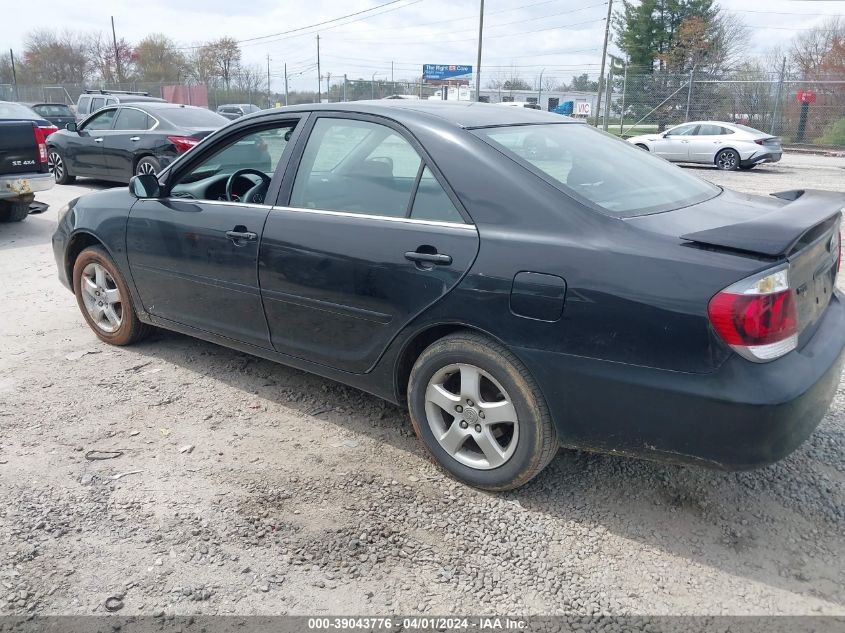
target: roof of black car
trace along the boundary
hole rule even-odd
[[[65,104],[60,102],[47,102],[38,101],[36,102],[17,102],[28,107],[48,105],[49,106],[60,106],[69,107]]]
[[[143,103],[143,108],[151,110],[169,110],[181,108],[194,108],[207,109],[200,106],[193,106],[185,104],[172,103],[164,101],[157,101],[155,102]]]
[[[420,100],[386,99],[338,103],[304,104],[263,111],[249,116],[254,117],[270,112],[299,111],[335,111],[379,115],[409,121],[415,119],[429,119],[434,118],[464,128],[473,128],[523,124],[574,123],[573,119],[562,115],[525,108],[504,107],[500,105],[465,101]]]

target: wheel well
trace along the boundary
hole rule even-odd
[[[396,365],[396,395],[399,402],[403,404],[406,402],[406,393],[411,371],[415,362],[426,348],[436,341],[450,334],[461,331],[478,333],[487,336],[486,332],[460,324],[442,324],[431,327],[416,334],[405,346]]]
[[[729,147],[722,147],[718,149],[717,150],[715,154],[713,159],[714,163],[718,160],[718,157],[720,153],[726,150],[729,150],[735,152],[740,160],[741,160],[741,156],[738,150],[737,150],[732,147],[728,146]]]
[[[97,238],[90,234],[86,233],[77,233],[71,239],[66,250],[66,259],[65,264],[66,266],[67,278],[72,284],[73,277],[72,277],[75,261],[81,252],[87,247],[97,245],[104,246]]]
[[[635,146],[640,148],[646,151],[650,151],[650,150],[646,144],[642,143],[636,143]]]

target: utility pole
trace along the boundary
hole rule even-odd
[[[343,91],[343,102],[347,102],[347,76],[348,75],[344,74]]]
[[[331,73],[327,72],[326,77],[326,89],[327,101],[330,101],[330,81]]]
[[[480,102],[480,80],[482,56],[483,25],[484,11],[484,0],[480,0],[479,22],[479,26],[477,58],[475,82],[475,91],[476,93],[475,100]]]
[[[271,98],[270,75],[270,56],[268,52],[267,57],[267,92],[268,108],[272,108]]]
[[[317,44],[317,60],[318,82],[317,99],[317,103],[321,103],[321,82],[320,59],[320,36],[318,35],[316,36]]]
[[[686,107],[685,114],[685,122],[689,122],[689,115],[691,100],[694,79],[694,75],[696,64],[694,64],[690,72],[688,87],[688,91]]]
[[[541,100],[542,94],[542,84],[543,74],[545,70],[545,68],[543,68],[540,73],[539,79],[538,90],[538,104],[542,109],[542,104]]]
[[[113,15],[111,17],[111,25],[113,36],[113,42],[115,58],[116,80],[118,84],[121,82],[121,75],[120,62],[117,42],[116,38],[116,34]]]
[[[285,99],[285,106],[289,105],[288,104],[288,82],[287,65],[285,62],[284,67],[284,87],[285,93],[284,91]]]
[[[785,78],[786,59],[784,56],[782,64],[780,75],[777,88],[776,97],[770,130],[770,134],[775,135],[775,131],[779,127],[780,107],[782,95],[782,91]]]
[[[614,64],[611,64],[608,74],[606,85],[606,94],[604,106],[603,127],[604,132],[608,130],[609,113],[612,93],[613,85]]]
[[[10,47],[10,53],[11,67],[13,79],[14,91],[16,101],[19,99],[17,82],[16,77],[16,70],[14,54],[12,49]]]
[[[393,92],[395,92],[395,86],[393,86],[394,82],[394,63],[395,62],[391,61],[391,81]]]
[[[608,8],[605,27],[604,41],[603,46],[598,87],[595,120],[595,126],[598,127],[598,119],[601,109],[602,92],[604,88],[604,77],[608,43],[612,13],[612,0],[608,0]]]
[[[628,61],[626,56],[624,68],[623,89],[622,97],[621,102],[620,125],[620,137],[623,132],[624,121],[625,107],[626,92],[627,88],[627,83]]]

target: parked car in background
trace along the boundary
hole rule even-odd
[[[250,113],[257,112],[262,109],[253,104],[225,104],[219,106],[217,109],[217,113],[231,120],[233,120]]]
[[[80,121],[89,115],[104,107],[120,104],[131,103],[165,103],[164,99],[150,96],[147,92],[113,91],[94,90],[87,90],[79,97],[76,108],[76,120]]]
[[[68,123],[76,122],[76,118],[74,113],[67,104],[60,103],[47,103],[35,102],[31,103],[22,103],[36,113],[60,129],[64,129]]]
[[[629,138],[628,142],[672,162],[683,162],[715,165],[719,169],[725,170],[750,169],[761,163],[780,161],[783,151],[780,139],[769,134],[744,125],[717,121],[699,121],[681,124],[661,133],[641,135]]]
[[[146,101],[102,108],[78,124],[72,124],[66,129],[53,134],[48,141],[50,168],[57,183],[66,184],[79,175],[127,183],[133,175],[157,173],[181,154],[189,150],[203,138],[229,122],[226,118],[204,108],[169,103],[161,101]]]
[[[520,102],[513,101],[509,102],[501,102],[496,105],[524,108],[534,110],[542,110],[541,106],[535,103],[525,102]]]
[[[46,138],[57,130],[55,126],[27,107],[18,103],[0,101],[0,221],[23,221],[27,216],[35,193],[49,189],[53,186],[53,180],[48,170],[48,157]]]
[[[139,341],[154,324],[316,373],[410,407],[411,422],[423,445],[446,471],[470,485],[503,491],[524,484],[548,465],[560,445],[731,469],[749,468],[777,461],[798,447],[821,421],[838,388],[845,346],[845,306],[834,284],[840,259],[839,232],[845,193],[802,190],[765,197],[732,193],[586,125],[550,113],[469,102],[384,100],[295,106],[256,114],[229,124],[157,175],[136,175],[128,188],[86,194],[61,211],[53,245],[60,281],[75,293],[82,316],[99,339],[119,346]],[[261,146],[268,148],[264,166],[253,167]]]

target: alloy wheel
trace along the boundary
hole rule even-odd
[[[467,364],[451,364],[441,369],[432,376],[427,387],[425,397],[425,408],[427,421],[436,440],[450,456],[463,465],[480,470],[488,470],[501,466],[511,458],[516,448],[519,437],[519,424],[516,410],[510,397],[498,381],[481,368]]]
[[[55,181],[60,181],[63,177],[65,173],[65,169],[63,161],[60,155],[55,151],[48,154],[48,168],[54,177]]]
[[[141,162],[137,168],[137,175],[155,175],[155,170],[152,164],[148,162]]]
[[[94,324],[105,333],[113,333],[119,329],[123,319],[123,306],[120,292],[113,278],[106,268],[95,262],[87,264],[83,270],[81,278],[81,293],[84,305]]]
[[[737,158],[735,153],[729,150],[725,150],[720,152],[717,158],[717,165],[720,169],[727,170],[731,170],[735,168],[737,164]]]

